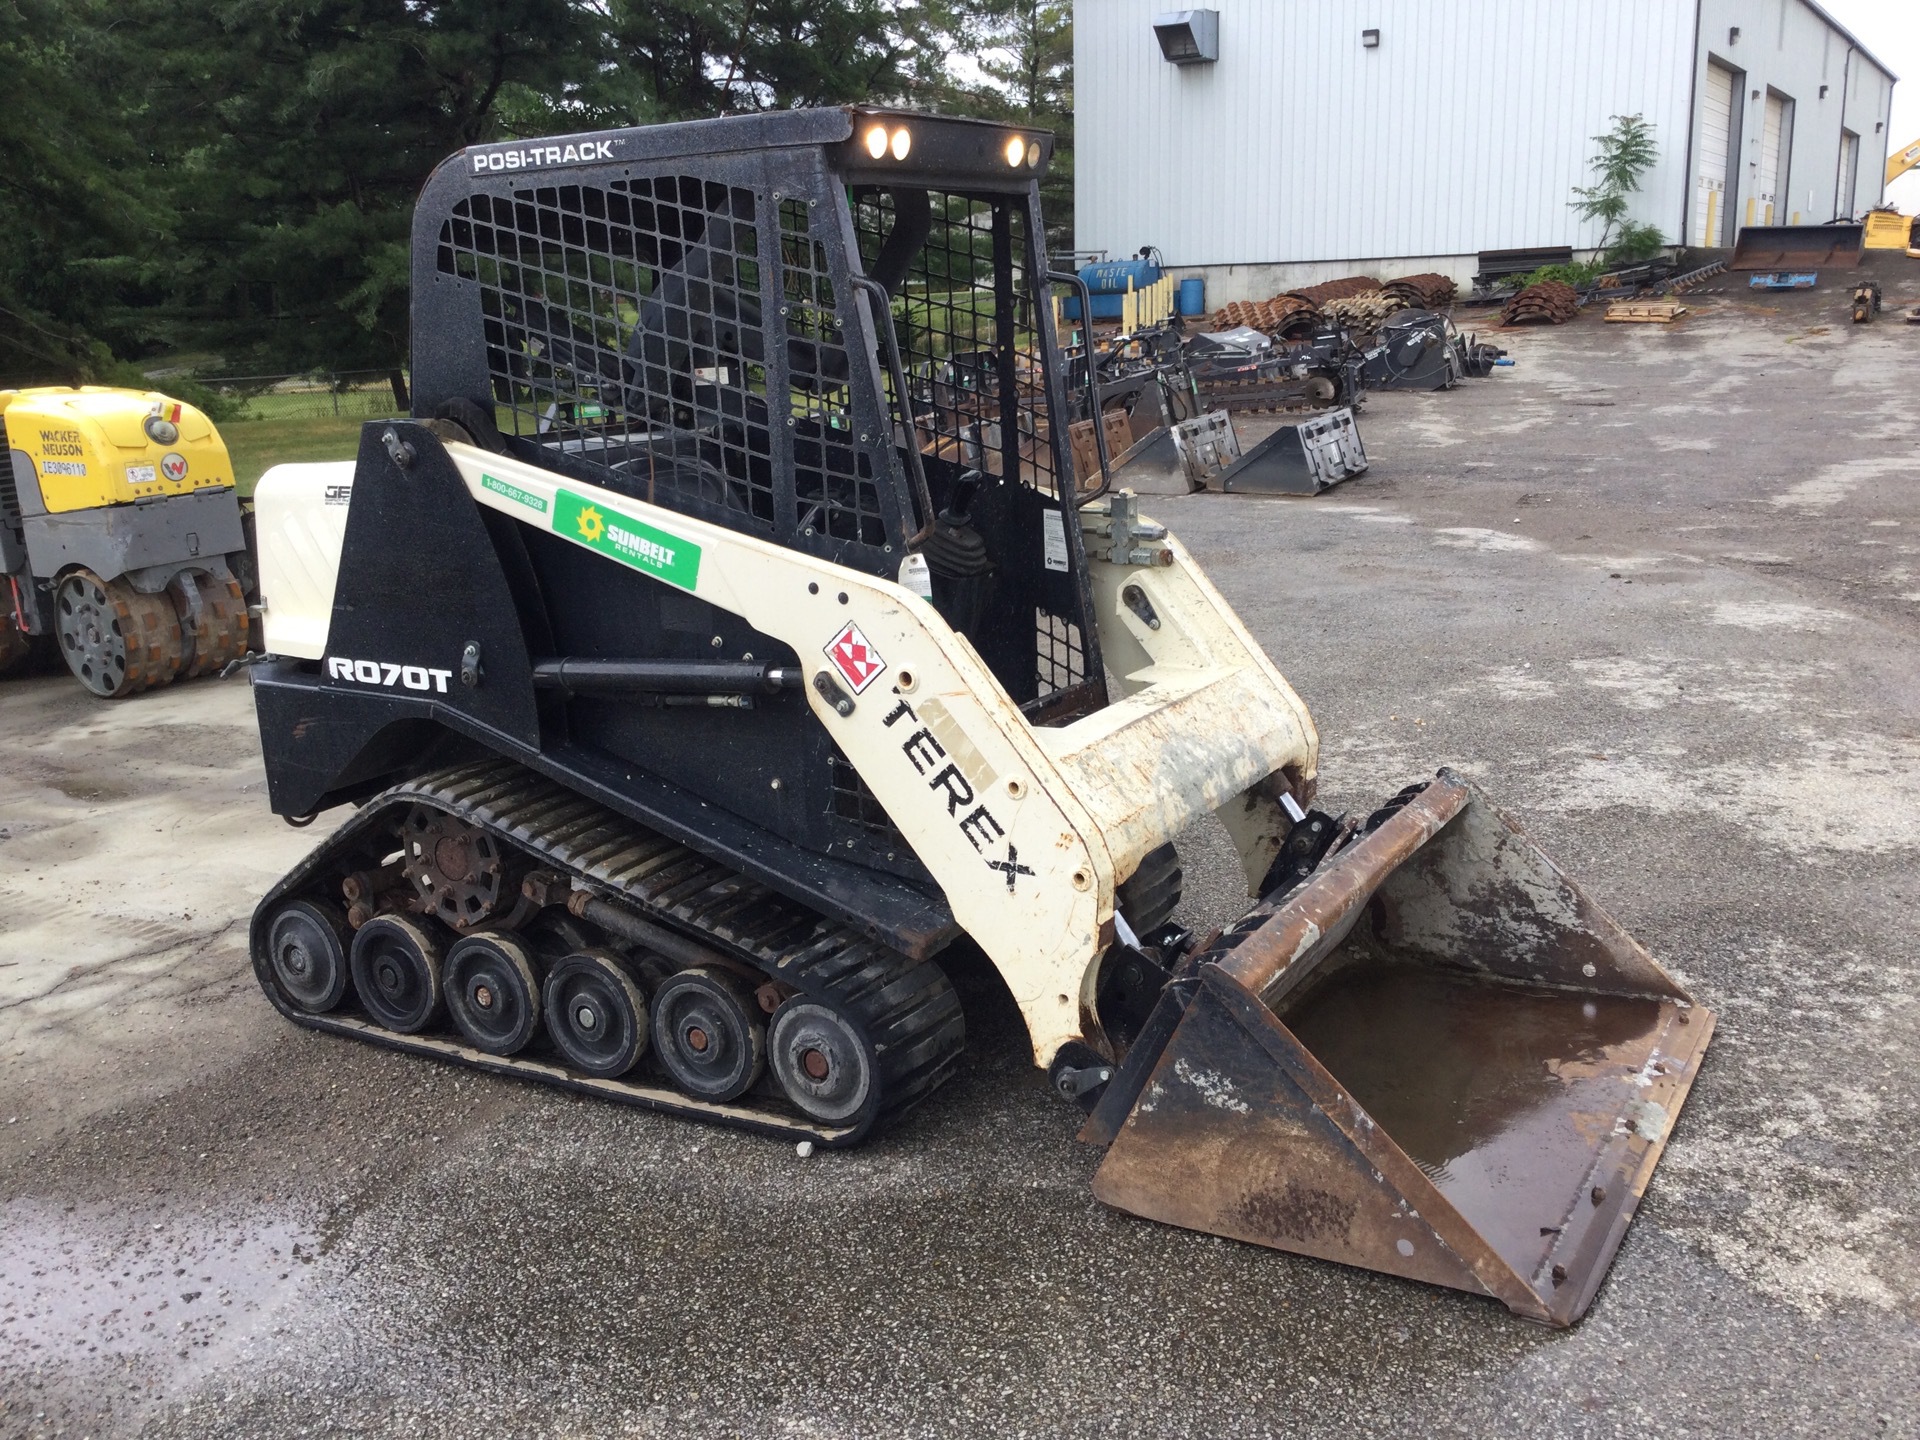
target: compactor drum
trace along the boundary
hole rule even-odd
[[[1313,809],[1318,739],[1306,709],[1177,540],[1096,474],[1076,485],[1067,424],[1090,377],[1064,360],[1053,329],[1036,186],[1052,147],[1046,134],[903,113],[827,109],[473,147],[439,169],[419,200],[414,241],[414,418],[366,428],[357,462],[276,468],[256,494],[267,659],[251,671],[273,808],[294,821],[349,803],[359,808],[258,906],[251,936],[259,983],[288,1019],[329,1032],[787,1137],[850,1145],[924,1100],[957,1066],[965,1022],[941,957],[983,952],[1004,979],[1057,1091],[1090,1111],[1083,1137],[1108,1146],[1098,1193],[1141,1215],[1493,1295],[1533,1319],[1570,1322],[1598,1286],[1696,1070],[1712,1019],[1481,796],[1446,773],[1351,821]],[[1254,906],[1225,931],[1195,938],[1173,920],[1183,878],[1174,838],[1209,810],[1225,823]]]
[[[162,395],[99,387],[0,391],[0,632],[0,672],[25,657],[31,637],[48,637],[79,682],[103,698],[117,698],[187,677],[215,672],[248,651],[249,617],[241,579],[249,570],[233,470],[225,445],[204,413]]]

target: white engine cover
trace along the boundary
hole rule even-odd
[[[315,660],[324,656],[353,485],[354,461],[281,464],[266,471],[254,492],[257,550],[265,647],[269,654]]]

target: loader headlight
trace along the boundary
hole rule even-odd
[[[143,428],[146,434],[156,444],[170,446],[177,442],[179,435],[178,427],[173,423],[162,416],[157,414],[146,417]]]
[[[1025,162],[1028,168],[1032,169],[1037,168],[1041,157],[1041,147],[1037,141],[1029,141],[1026,147]]]
[[[1027,142],[1023,136],[1014,135],[1009,137],[1004,146],[1004,153],[1007,165],[1015,169],[1024,163],[1027,149]]]
[[[870,156],[876,160],[884,158],[888,149],[888,134],[884,125],[874,125],[867,130],[865,136],[865,146]]]
[[[912,143],[912,138],[908,128],[902,127],[893,131],[891,138],[891,154],[896,161],[903,161],[908,158]]]

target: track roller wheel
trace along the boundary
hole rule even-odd
[[[455,1024],[470,1043],[487,1054],[510,1056],[525,1047],[538,1028],[541,1008],[541,991],[530,950],[518,939],[507,933],[480,933],[458,939],[446,956],[444,975],[447,1007]]]
[[[411,917],[390,914],[374,917],[355,934],[351,950],[351,968],[356,992],[369,1015],[384,1028],[402,1034],[415,1034],[431,1026],[443,1009],[441,930]]]
[[[827,1124],[844,1124],[863,1114],[873,1094],[874,1059],[870,1047],[844,1017],[816,1001],[797,996],[783,1004],[772,1021],[768,1061],[787,1098],[812,1119]]]
[[[317,1015],[334,1009],[344,996],[349,975],[349,951],[354,935],[338,908],[326,902],[294,900],[281,907],[269,926],[268,945],[272,974],[284,994],[298,1008]]]
[[[85,569],[72,572],[61,581],[56,592],[56,628],[63,657],[73,674],[93,693],[104,698],[118,698],[173,681],[183,659],[180,620],[166,595],[143,595],[122,581],[106,582]]]
[[[648,1049],[649,1015],[646,1000],[626,961],[610,950],[588,949],[566,956],[549,971],[542,995],[549,1037],[572,1068],[599,1078],[616,1078],[630,1071]]]
[[[659,1059],[677,1085],[693,1097],[711,1102],[729,1102],[746,1093],[763,1073],[766,1061],[766,1032],[752,985],[727,971],[711,966],[697,966],[674,974],[656,991],[653,1009],[653,1043]]]

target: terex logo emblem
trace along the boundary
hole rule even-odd
[[[824,649],[828,657],[856,694],[863,692],[887,668],[884,660],[856,624],[849,622]]]
[[[452,670],[403,665],[387,662],[330,657],[326,663],[326,672],[329,678],[361,684],[391,688],[397,685],[413,691],[447,693]]]

